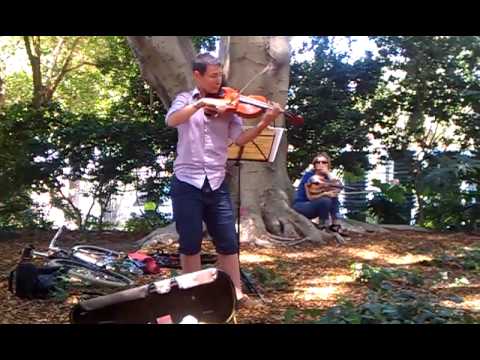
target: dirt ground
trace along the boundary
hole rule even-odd
[[[303,315],[305,310],[314,310],[322,313],[343,300],[348,300],[356,304],[362,303],[367,296],[368,288],[353,277],[351,264],[357,262],[377,266],[417,271],[427,280],[416,291],[433,293],[442,300],[442,306],[460,309],[475,317],[480,316],[480,274],[476,271],[467,271],[461,268],[451,267],[446,270],[435,266],[425,266],[421,264],[440,256],[451,254],[466,248],[480,247],[480,236],[462,233],[425,233],[409,231],[393,231],[387,234],[353,235],[346,244],[320,246],[306,243],[291,247],[261,248],[242,244],[241,253],[242,268],[253,274],[264,272],[273,276],[268,284],[255,277],[258,287],[268,302],[266,307],[239,311],[236,317],[238,323],[271,323],[302,322],[308,319],[308,315]],[[80,291],[74,292],[64,299],[38,300],[20,300],[8,291],[8,274],[18,260],[21,249],[31,243],[38,249],[46,248],[54,232],[23,232],[13,236],[1,236],[0,241],[0,320],[0,324],[68,323],[71,306],[89,296]],[[122,232],[90,233],[82,235],[76,232],[68,232],[58,245],[67,247],[76,244],[93,244],[119,250],[130,251],[135,249],[135,241],[146,235]],[[137,284],[144,284],[159,277],[154,275],[140,277]],[[450,281],[438,281],[438,274],[446,272]],[[293,311],[297,313],[294,320],[286,320],[285,314]],[[450,301],[453,295],[460,297],[462,301]],[[205,251],[212,251],[211,244],[205,244]],[[175,251],[177,246],[171,246],[164,250]],[[464,278],[468,281],[456,281]]]

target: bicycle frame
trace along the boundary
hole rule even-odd
[[[35,250],[32,247],[32,255],[34,256],[38,256],[47,258],[51,258],[55,253],[55,257],[62,258],[70,258],[68,251],[64,250],[59,247],[55,246],[56,241],[57,241],[65,229],[66,228],[65,226],[61,226],[56,233],[50,242],[47,249],[48,249],[47,252],[43,252]]]
[[[55,243],[66,228],[63,224],[58,230],[52,239],[48,247],[49,250],[60,251],[61,251],[61,249],[57,247],[54,246]]]
[[[70,266],[76,264],[92,271],[116,277],[118,285],[118,279],[125,285],[131,284],[132,280],[120,273],[112,270],[108,268],[110,261],[104,261],[107,256],[112,256],[119,255],[120,253],[107,249],[94,246],[82,245],[78,245],[68,249],[63,249],[55,245],[58,240],[66,228],[65,226],[61,226],[55,234],[48,246],[47,252],[35,251],[33,247],[30,247],[30,253],[33,257],[37,256],[46,258],[51,260],[49,264],[53,266]],[[100,260],[95,256],[89,256],[88,253],[82,253],[82,250],[86,251],[87,250],[82,248],[98,249],[106,253]]]
[[[57,231],[52,239],[49,244],[47,252],[43,252],[34,250],[32,251],[32,255],[37,256],[48,258],[59,258],[75,260],[102,268],[105,264],[85,254],[77,253],[80,250],[77,250],[78,246],[75,246],[69,250],[63,249],[55,245],[58,240],[67,227],[63,224]],[[117,252],[111,251],[112,254],[116,254]]]

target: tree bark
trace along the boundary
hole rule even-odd
[[[35,109],[37,109],[41,107],[43,100],[44,88],[42,82],[41,63],[40,40],[38,36],[35,40],[35,36],[24,36],[24,41],[27,53],[31,66],[32,70],[33,82],[33,98],[32,102]]]
[[[4,87],[3,89],[4,82],[0,76],[0,108],[2,107],[5,102],[5,96]]]
[[[191,40],[187,37],[160,36],[154,37],[147,37],[129,36],[127,39],[129,44],[132,49],[141,69],[141,73],[143,77],[155,91],[165,107],[168,108],[176,95],[180,92],[189,90],[194,87],[191,67],[195,52]]]
[[[227,83],[233,87],[241,89],[252,79],[269,65],[273,65],[273,70],[267,72],[258,77],[244,90],[244,94],[260,94],[265,96],[270,100],[278,103],[282,106],[286,106],[289,80],[289,64],[281,61],[290,56],[290,49],[288,37],[237,36],[239,37],[221,37],[221,59],[224,64]],[[282,227],[274,226],[269,229],[264,225],[276,223],[277,220],[271,217],[279,215],[268,211],[268,202],[263,209],[258,199],[264,196],[268,190],[277,189],[267,197],[267,201],[271,201],[274,193],[278,196],[282,193],[286,194],[289,202],[293,194],[293,189],[286,170],[287,152],[287,140],[285,136],[281,143],[274,163],[241,162],[239,167],[233,166],[233,162],[229,163],[230,174],[229,181],[235,208],[238,208],[238,184],[240,179],[240,189],[241,209],[240,213],[241,225],[240,240],[244,242],[265,239],[265,231],[273,231],[274,235],[290,237],[292,233],[292,226]],[[281,127],[285,126],[285,120],[281,117],[272,125]],[[245,120],[245,125],[255,125],[259,119]]]

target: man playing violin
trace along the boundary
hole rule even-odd
[[[218,256],[218,267],[230,276],[235,286],[237,299],[240,306],[254,306],[255,302],[242,293],[238,253],[239,249],[237,241],[233,208],[228,188],[225,179],[225,172],[229,139],[241,147],[255,138],[271,123],[278,117],[282,110],[278,104],[273,103],[272,108],[266,111],[257,125],[247,130],[242,130],[242,118],[232,112],[228,112],[223,108],[210,105],[201,99],[211,94],[217,94],[222,84],[222,68],[218,59],[209,54],[199,54],[193,62],[193,76],[196,87],[193,91],[178,93],[166,115],[166,124],[178,130],[177,154],[171,185],[173,216],[179,236],[179,250],[183,274],[201,270],[200,252],[203,233],[202,228],[202,220],[206,223],[207,229],[213,240]]]

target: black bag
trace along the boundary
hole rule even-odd
[[[25,299],[47,299],[55,288],[55,283],[56,273],[59,269],[59,267],[38,267],[31,263],[27,262],[20,262],[15,269],[10,272],[9,277],[9,291],[11,292],[20,298]]]
[[[159,281],[142,286],[87,300],[74,306],[70,314],[70,323],[89,323],[93,324],[122,323],[179,323],[189,315],[194,318],[197,323],[224,323],[229,321],[234,317],[236,297],[233,282],[227,274],[215,268],[209,268],[204,270]]]

